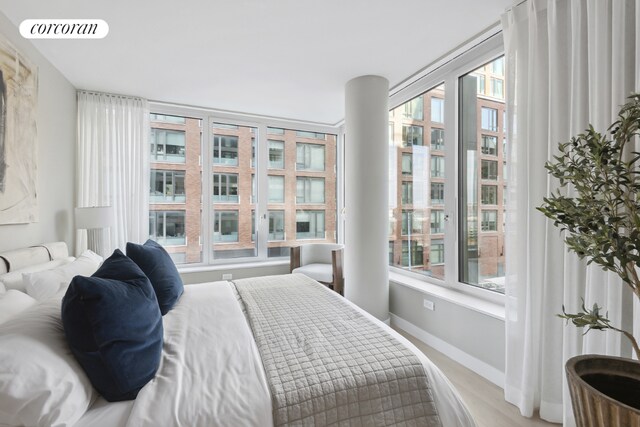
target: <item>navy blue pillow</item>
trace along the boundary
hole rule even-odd
[[[128,242],[126,248],[127,256],[133,260],[142,270],[150,280],[156,293],[157,298],[161,313],[164,315],[172,309],[181,296],[184,290],[183,282],[171,257],[163,247],[153,240],[147,240],[144,245],[140,245]]]
[[[137,265],[123,254],[120,250],[116,250],[91,277],[75,276],[71,282],[62,302],[62,318],[65,334],[72,352],[83,368],[96,390],[108,401],[117,401],[134,399],[142,387],[154,377],[159,365],[163,342],[163,330],[162,319],[153,288],[149,280]]]

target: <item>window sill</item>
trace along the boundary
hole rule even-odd
[[[245,269],[265,267],[285,265],[289,265],[289,259],[279,259],[281,260],[253,262],[226,264],[220,264],[177,267],[179,273],[183,274],[213,271],[236,269]]]
[[[486,300],[482,298],[462,292],[458,290],[430,283],[410,277],[394,272],[389,272],[389,281],[402,286],[405,286],[425,294],[430,295],[449,302],[503,321],[505,320],[505,310],[504,305]]]

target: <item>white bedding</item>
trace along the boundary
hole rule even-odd
[[[144,387],[134,402],[106,403],[100,398],[78,423],[79,427],[98,426],[212,426],[217,425],[272,426],[271,399],[259,354],[251,332],[230,284],[226,281],[186,286],[182,297],[174,309],[164,317],[164,342],[163,358],[156,378]],[[368,318],[386,330],[415,353],[423,364],[430,380],[438,413],[445,427],[469,427],[476,426],[458,394],[440,370],[421,352],[397,332],[352,304]]]

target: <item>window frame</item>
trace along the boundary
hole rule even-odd
[[[495,303],[504,304],[505,296],[501,294],[464,283],[459,280],[459,252],[458,241],[460,234],[458,223],[458,209],[460,186],[460,177],[458,173],[459,151],[459,125],[458,114],[461,108],[459,100],[459,78],[504,55],[503,35],[498,30],[486,35],[486,38],[467,50],[448,57],[444,63],[426,69],[397,87],[391,89],[388,109],[393,110],[408,101],[442,84],[445,84],[444,109],[444,126],[435,126],[444,129],[445,174],[444,187],[444,205],[437,204],[434,208],[444,210],[445,217],[449,218],[444,224],[445,234],[444,242],[445,258],[444,279],[442,280],[391,266],[389,268],[391,272],[429,283],[448,288]],[[496,125],[501,125],[499,116]],[[505,91],[509,85],[505,80]],[[430,200],[434,197],[430,194]]]

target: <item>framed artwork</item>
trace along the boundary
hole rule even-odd
[[[35,222],[38,220],[37,197],[37,134],[36,121],[38,82],[37,69],[28,59],[9,43],[4,36],[0,33],[0,224],[11,224]]]

